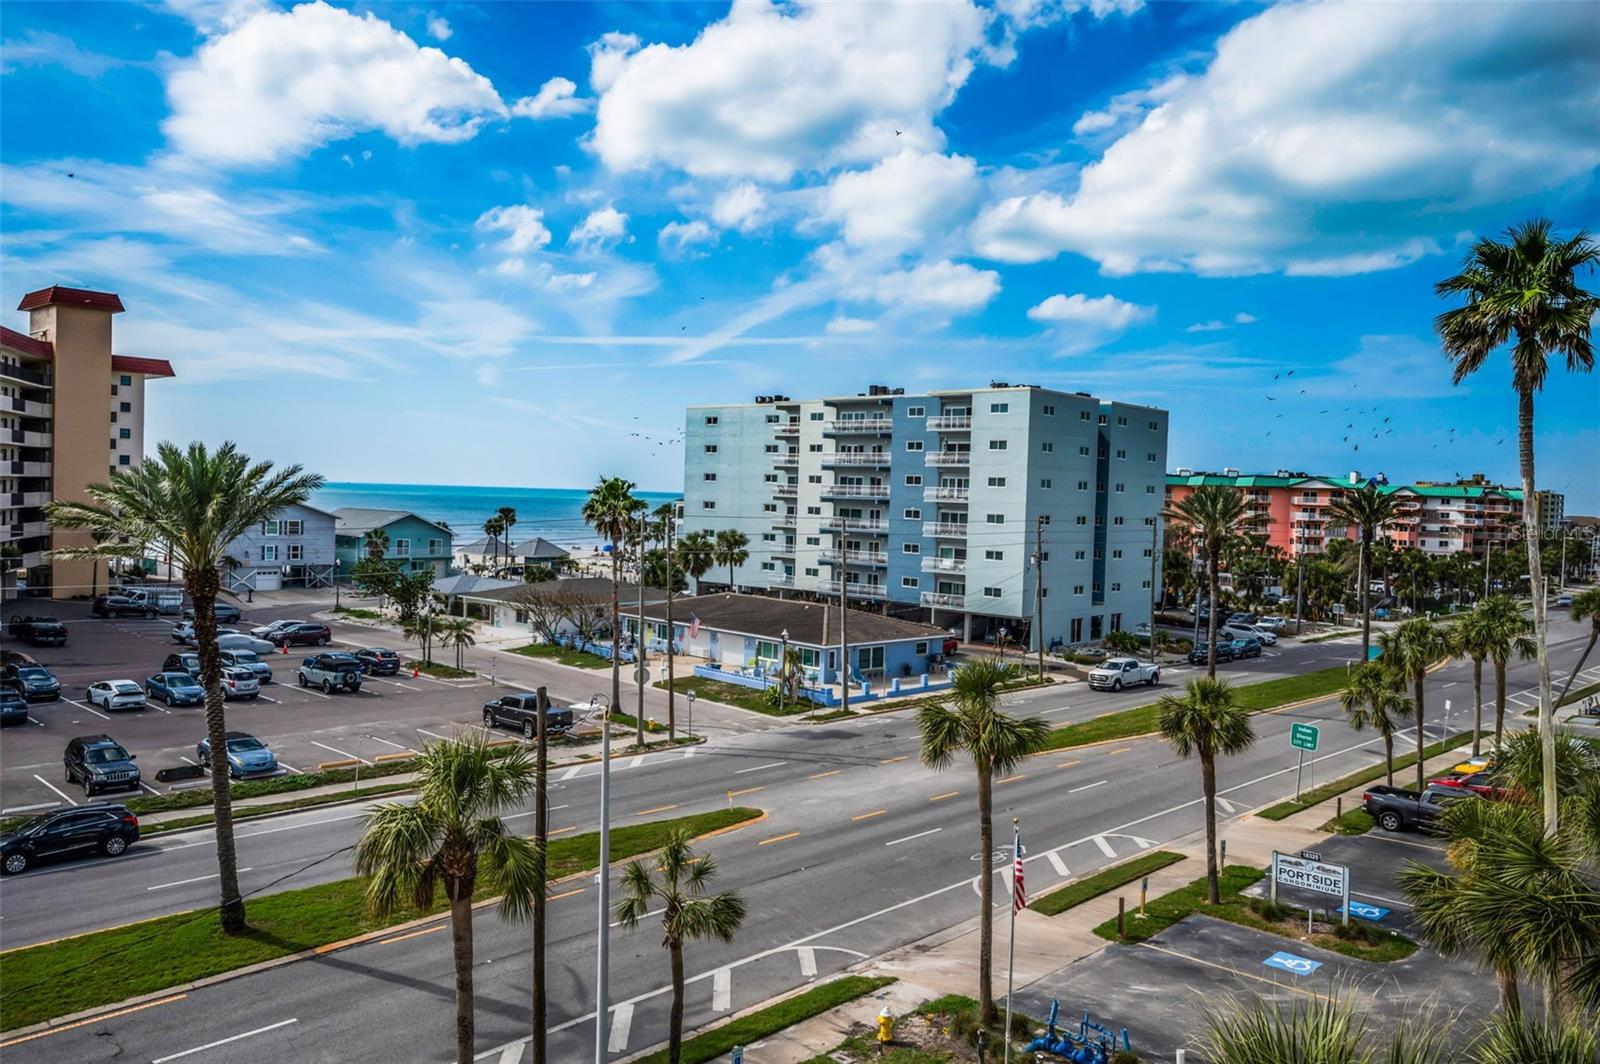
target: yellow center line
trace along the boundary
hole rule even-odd
[[[436,925],[380,940],[378,944],[384,945],[402,941],[444,929],[445,924],[436,924]]]
[[[1128,752],[1132,747],[1123,747],[1118,749],[1109,751],[1107,752],[1107,756],[1112,756]]]
[[[928,799],[930,801],[938,801],[957,796],[961,793],[958,791],[951,791],[939,795],[933,796]]]
[[[549,896],[548,901],[560,900],[561,899],[583,893],[585,889],[580,887],[572,890]]]
[[[1110,711],[1095,715],[1094,719],[1100,719],[1118,714],[1124,711]]]
[[[759,786],[740,790],[729,790],[729,797],[736,797],[742,795],[753,793],[764,790],[764,787]]]
[[[1012,782],[1026,778],[1026,774],[1018,774],[995,781],[997,785]]]
[[[575,830],[575,825],[552,830],[546,833],[548,836],[552,836],[569,832]]]
[[[871,812],[851,817],[851,821],[859,821],[872,818],[886,814],[886,810],[881,809],[876,811]]]
[[[1075,759],[1062,763],[1057,766],[1059,768],[1067,768],[1082,764],[1081,760]]]
[[[178,994],[172,996],[103,1014],[79,1021],[40,1031],[0,1043],[0,1049],[10,1047],[41,1038],[145,1010],[186,999],[187,994]]]
[[[836,770],[825,771],[810,776],[807,778],[813,780],[827,777],[839,774],[843,771],[836,768]]]
[[[880,760],[880,764],[885,765],[894,763],[908,759],[909,755],[901,755],[901,756]]]
[[[640,811],[635,815],[643,816],[675,809],[679,807],[676,803],[662,806]]]
[[[760,840],[757,845],[765,845],[786,840],[797,836],[801,833],[796,831]]]

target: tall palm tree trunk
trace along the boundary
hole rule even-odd
[[[1216,674],[1217,634],[1220,605],[1219,596],[1219,565],[1220,543],[1207,543],[1207,567],[1209,608],[1207,629],[1208,635],[1207,672],[1208,678],[1214,679]]]
[[[1425,789],[1426,782],[1423,761],[1426,744],[1424,730],[1425,709],[1423,698],[1426,672],[1418,669],[1412,676],[1413,686],[1417,757],[1416,762],[1417,790],[1419,794]]]
[[[1554,710],[1547,639],[1546,599],[1541,559],[1539,506],[1535,489],[1534,424],[1534,400],[1531,388],[1518,388],[1519,454],[1523,492],[1523,513],[1533,611],[1533,623],[1539,673],[1540,704],[1538,721],[1541,736],[1543,811],[1545,835],[1549,837],[1555,835],[1558,825],[1558,812],[1555,747]]]
[[[1516,970],[1508,968],[1500,968],[1495,973],[1500,997],[1502,1012],[1509,1018],[1515,1020],[1522,1018],[1522,1010]]]
[[[1363,529],[1358,558],[1359,599],[1362,612],[1362,655],[1361,660],[1364,664],[1370,657],[1371,615],[1369,603],[1369,580],[1371,547],[1367,531]]]
[[[235,936],[246,929],[245,907],[239,887],[231,805],[230,768],[227,758],[225,703],[221,685],[221,662],[217,639],[214,609],[220,580],[214,569],[186,574],[187,589],[193,603],[196,644],[200,665],[200,681],[205,690],[205,715],[210,764],[220,891],[220,921],[224,933]]]
[[[1480,756],[1480,745],[1482,728],[1483,702],[1481,689],[1483,661],[1483,657],[1473,657],[1472,662],[1474,705],[1474,721],[1472,747],[1472,757]]]
[[[683,1022],[684,966],[682,942],[674,937],[668,943],[670,961],[672,992],[672,999],[669,1021],[669,1064],[679,1064],[681,1056]]]
[[[1219,904],[1220,900],[1216,829],[1216,784],[1215,757],[1208,747],[1200,749],[1207,850],[1207,892],[1208,902],[1213,905]]]
[[[1506,663],[1496,660],[1495,670],[1496,710],[1494,737],[1497,749],[1500,744],[1503,734],[1506,705]]]
[[[1394,750],[1393,731],[1386,729],[1382,735],[1385,747],[1386,786],[1394,787]]]
[[[980,826],[981,875],[980,884],[980,927],[979,978],[979,1024],[986,1027],[994,1024],[997,1014],[992,991],[993,878],[992,854],[993,850],[992,799],[991,773],[985,765],[978,768],[977,791]]]
[[[474,946],[472,920],[473,879],[469,876],[464,879],[451,878],[446,887],[450,902],[455,988],[457,1064],[472,1064],[474,1057],[475,1027],[473,969]]]

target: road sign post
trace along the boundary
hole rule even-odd
[[[1305,752],[1317,750],[1319,737],[1319,729],[1316,725],[1298,722],[1293,722],[1291,726],[1290,736],[1291,746],[1299,751],[1296,781],[1295,800],[1299,799],[1301,793]]]

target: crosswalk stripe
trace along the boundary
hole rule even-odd
[[[634,1004],[627,1002],[621,1002],[614,1007],[608,1042],[608,1052],[619,1053],[626,1049],[634,1011]]]

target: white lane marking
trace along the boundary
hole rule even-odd
[[[731,967],[723,967],[716,970],[713,979],[713,999],[712,1006],[714,1011],[728,1011],[731,1006]]]
[[[1092,836],[1092,840],[1103,855],[1109,858],[1114,858],[1117,856],[1115,851],[1102,833]]]
[[[1217,805],[1221,807],[1225,813],[1232,814],[1236,812],[1237,808],[1234,803],[1218,795],[1215,800]]]
[[[180,755],[180,759],[193,766],[198,766],[198,762],[184,755]]]
[[[162,793],[146,784],[141,780],[139,786],[152,795],[159,796]]]
[[[367,737],[372,740],[392,747],[398,750],[405,750],[409,748],[402,745],[380,737],[375,735],[368,735]]]
[[[498,1060],[498,1064],[521,1064],[525,1051],[527,1043],[521,1042],[515,1042],[505,1046]]]
[[[204,1045],[154,1059],[151,1064],[162,1064],[210,1049],[245,1039],[293,1024],[298,1022],[297,1018],[292,1018],[283,1021],[208,1043]]]
[[[583,766],[572,766],[558,778],[558,782],[566,781],[575,777],[580,773]]]
[[[110,716],[87,704],[63,696],[62,700],[105,720],[111,720]]]
[[[638,767],[643,763],[645,759],[644,755],[636,755],[629,760],[625,767],[630,769]]]
[[[43,727],[45,726],[42,721],[36,719],[31,715],[27,718],[30,723],[38,726]]]
[[[449,737],[421,728],[414,728],[419,734],[426,735],[432,738],[442,741],[449,741]]]
[[[507,815],[501,818],[505,820],[529,817],[536,815],[535,809]],[[549,806],[548,811],[553,812],[558,810],[568,808],[566,804]],[[615,924],[611,926],[619,926]]]
[[[322,692],[309,687],[296,688],[302,693],[312,695],[320,698],[327,699],[331,699],[331,696]]]
[[[810,947],[800,947],[797,951],[802,976],[806,978],[814,978],[817,974],[816,958],[814,949]]]
[[[737,770],[732,774],[743,774],[778,767],[787,764],[787,760],[778,762]]]
[[[688,758],[694,755],[695,751],[694,747],[691,747],[684,750],[683,755],[684,758]]]
[[[1055,850],[1047,852],[1046,856],[1052,865],[1057,874],[1063,878],[1070,878],[1070,872],[1061,855]]]
[[[891,846],[917,839],[942,831],[942,828],[935,828],[920,833],[890,841],[885,843],[886,846]]]
[[[274,704],[281,704],[279,700],[264,695],[257,695],[260,700]]]
[[[0,809],[0,815],[4,815],[17,814],[49,808],[53,808],[59,805],[59,802],[48,802],[22,806]]]
[[[344,758],[351,758],[369,766],[373,764],[371,761],[322,743],[318,741],[312,740],[311,744],[319,747],[325,750],[338,754]]]
[[[1070,789],[1067,793],[1075,793],[1100,786],[1110,782],[1107,780],[1103,780],[1089,784]]]
[[[613,1013],[608,1042],[608,1052],[615,1054],[623,1052],[627,1046],[635,1006],[628,1003],[618,1004]]]
[[[156,885],[145,888],[147,892],[200,882],[220,877],[220,872],[164,884]],[[237,870],[240,874],[254,870],[251,868],[241,868]]]
[[[69,804],[75,806],[80,804],[74,800],[52,784],[47,781],[41,776],[34,774],[35,779]]]
[[[301,771],[286,763],[280,760],[278,763],[281,768],[292,774],[300,774]]]

